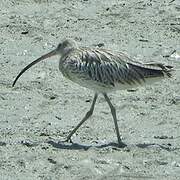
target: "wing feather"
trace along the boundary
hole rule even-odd
[[[146,78],[157,77],[164,76],[164,73],[170,76],[169,67],[161,64],[149,63],[151,64],[145,64],[138,62],[135,61],[130,58],[125,54],[121,53],[115,55],[109,51],[101,49],[79,49],[77,53],[77,56],[73,57],[68,57],[70,62],[71,67],[70,68],[73,73],[78,73],[82,74],[85,79],[89,79],[107,85],[115,86],[117,82],[118,83],[132,85],[137,84],[141,84],[145,82]]]

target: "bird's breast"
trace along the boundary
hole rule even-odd
[[[60,60],[59,65],[59,70],[62,72],[63,76],[77,84],[78,84],[81,86],[88,88],[97,92],[101,92],[106,91],[109,89],[110,89],[114,87],[109,83],[104,83],[98,79],[99,78],[95,76],[95,72],[97,75],[97,69],[95,69],[88,63],[84,61],[84,62],[81,61],[74,57],[75,58],[69,58],[62,60]]]

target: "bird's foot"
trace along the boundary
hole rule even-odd
[[[73,143],[72,138],[71,140],[71,136],[70,138],[68,137],[67,139],[62,142],[68,142]]]
[[[127,147],[127,144],[126,144],[121,141],[118,142],[118,146],[119,148],[123,148]]]

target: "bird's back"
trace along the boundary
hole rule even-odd
[[[164,65],[160,63],[152,63],[146,64],[134,61],[125,54],[123,53],[114,54],[107,50],[101,49],[79,48],[75,49],[67,55],[61,58],[60,62],[59,67],[63,74],[65,76],[69,79],[82,86],[92,89],[96,91],[105,92],[120,89],[118,90],[132,88],[136,86],[141,85],[145,83],[150,83],[156,81],[165,77],[171,77],[172,67]]]

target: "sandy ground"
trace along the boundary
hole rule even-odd
[[[0,7],[0,180],[24,180],[87,179],[119,179],[123,180],[142,179],[166,179],[171,180],[180,179],[180,80],[180,71],[176,71],[173,78],[162,81],[151,86],[140,88],[136,91],[118,91],[110,95],[111,99],[117,110],[118,121],[124,142],[128,144],[126,148],[118,148],[115,143],[117,142],[112,118],[108,107],[104,99],[100,96],[93,116],[73,137],[74,144],[61,142],[81,119],[89,108],[93,97],[93,92],[70,82],[62,76],[58,69],[58,57],[52,58],[37,65],[23,75],[14,88],[11,86],[14,78],[21,69],[30,62],[41,55],[51,50],[65,37],[71,37],[83,46],[95,47],[99,44],[105,48],[126,52],[140,61],[156,61],[173,65],[176,69],[180,69],[180,42],[180,0],[167,0],[163,1],[153,0],[130,0],[126,1],[110,0],[96,1],[84,0],[48,0],[0,0]]]

